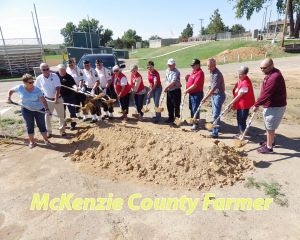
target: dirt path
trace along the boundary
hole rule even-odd
[[[0,239],[10,240],[15,239],[154,239],[277,239],[300,239],[300,217],[299,200],[300,196],[299,163],[300,158],[299,147],[299,110],[299,92],[300,87],[299,68],[295,69],[296,64],[281,61],[279,66],[286,69],[282,72],[286,75],[289,97],[290,95],[288,110],[284,121],[278,130],[276,154],[270,155],[260,155],[256,154],[257,142],[263,138],[263,127],[260,117],[256,119],[250,133],[252,142],[246,145],[244,150],[250,160],[256,161],[255,169],[244,172],[245,177],[252,176],[256,179],[270,182],[274,180],[282,185],[282,191],[288,200],[288,207],[271,204],[269,211],[216,211],[211,208],[207,211],[202,211],[203,194],[207,192],[214,193],[218,197],[249,197],[253,198],[266,197],[261,190],[245,188],[242,182],[236,183],[232,186],[212,187],[209,191],[204,189],[200,191],[193,187],[188,187],[177,185],[171,188],[166,184],[161,185],[138,181],[114,179],[104,175],[94,174],[90,171],[82,168],[81,162],[74,162],[65,154],[71,152],[70,143],[71,139],[54,139],[55,147],[52,151],[41,146],[28,151],[22,140],[15,140],[15,145],[0,145]],[[148,198],[177,197],[186,196],[192,198],[200,198],[201,204],[189,217],[184,211],[157,211],[153,210],[145,211],[133,211],[125,204],[123,210],[119,211],[110,210],[106,211],[30,211],[30,205],[34,193],[49,193],[51,198],[60,197],[62,193],[74,193],[74,197],[106,197],[110,193],[127,201],[132,194],[139,193]],[[150,134],[144,137],[149,138],[157,132],[166,135],[159,136],[166,138],[173,134],[175,140],[179,143],[178,137],[183,139],[181,144],[199,138],[200,144],[212,144],[211,140],[201,137],[209,134],[204,129],[196,133],[185,132],[165,125],[157,126],[148,122],[138,123],[131,120],[125,127],[134,131],[145,130]],[[221,141],[229,146],[234,146],[233,136],[236,130],[234,115],[228,115],[222,128]],[[223,70],[229,87],[233,82],[232,77],[239,64],[231,64],[219,67]],[[109,139],[107,127],[115,128],[109,123],[103,123],[90,129]],[[6,90],[16,83],[1,84],[1,100],[5,95]],[[261,78],[261,74],[256,70],[251,77],[256,85]],[[210,117],[210,108],[206,106],[207,112],[201,115],[202,119]],[[114,147],[115,141],[114,133],[108,141]],[[125,125],[116,120],[116,128],[121,128]],[[98,145],[101,137],[92,139]],[[161,141],[161,148],[165,149],[165,142]],[[250,69],[259,65],[251,63]],[[169,159],[171,164],[177,159]],[[5,104],[0,102],[1,109]],[[181,72],[188,72],[187,68]],[[187,109],[184,116],[188,116]],[[151,113],[146,116],[151,118]],[[188,130],[188,126],[182,128]]]

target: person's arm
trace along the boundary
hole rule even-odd
[[[141,81],[141,77],[138,77],[135,81],[135,83],[133,89],[134,92],[137,92],[142,80]]]
[[[100,80],[98,75],[96,71],[95,70],[94,74],[96,82],[95,83],[92,89],[93,90],[95,91],[99,86],[100,84]]]
[[[15,89],[10,89],[8,92],[7,103],[11,103],[12,101],[11,100],[11,96],[14,95],[12,94],[16,92]]]
[[[269,78],[266,83],[266,84],[262,86],[262,89],[259,97],[254,105],[254,108],[257,110],[259,106],[261,106],[265,104],[273,93],[276,91],[277,86],[276,81],[277,83],[277,79],[278,78],[271,76],[273,78]]]
[[[120,97],[123,93],[124,89],[125,91],[125,86],[126,86],[128,82],[126,78],[124,77],[122,77],[120,81],[121,86],[121,90],[119,94],[118,93],[118,98],[120,98]]]
[[[46,112],[49,111],[49,108],[46,100],[44,96],[40,96],[39,99],[42,103],[44,107]]]
[[[111,86],[112,82],[112,77],[110,71],[108,69],[104,68],[104,74],[105,72],[104,76],[105,75],[107,81],[106,88],[109,88]]]
[[[56,105],[57,104],[60,96],[61,96],[60,90],[61,88],[61,83],[59,78],[55,73],[53,77],[55,79],[53,79],[55,82],[55,89],[56,89],[55,93],[55,97],[54,101]]]
[[[176,77],[177,77],[175,72],[171,72],[173,73],[168,73],[170,74],[166,77],[169,78],[170,82],[166,87],[164,91],[165,92],[169,91],[167,90],[173,87],[176,83]]]
[[[212,82],[208,92],[207,91],[207,95],[203,98],[201,102],[203,103],[214,93],[217,88],[218,76],[217,74],[213,74],[212,77]]]

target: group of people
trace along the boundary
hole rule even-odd
[[[42,74],[38,76],[34,82],[33,77],[27,73],[23,77],[23,83],[10,90],[8,94],[8,101],[11,101],[11,97],[14,92],[18,92],[22,101],[22,114],[26,123],[30,149],[35,146],[34,133],[34,121],[43,135],[46,146],[50,144],[49,139],[52,135],[51,117],[55,108],[59,122],[59,129],[62,136],[66,134],[65,110],[67,106],[71,119],[71,130],[76,129],[76,118],[83,118],[83,122],[88,120],[87,111],[83,111],[82,117],[79,110],[86,105],[89,98],[102,93],[104,97],[94,100],[90,110],[92,117],[92,124],[105,118],[112,119],[114,110],[112,104],[108,104],[102,99],[110,99],[116,95],[122,114],[122,119],[126,120],[129,110],[130,96],[133,95],[134,103],[138,119],[142,121],[144,113],[143,109],[145,98],[147,105],[152,97],[155,107],[159,108],[163,98],[166,97],[168,116],[167,123],[173,124],[176,118],[180,118],[180,106],[188,94],[191,118],[197,119],[193,122],[192,130],[199,130],[200,108],[210,98],[212,107],[212,119],[215,124],[210,135],[213,138],[218,138],[220,127],[220,115],[226,98],[225,89],[225,82],[222,74],[216,65],[216,61],[213,57],[207,60],[207,66],[210,73],[210,85],[205,95],[203,90],[205,77],[199,59],[193,59],[191,66],[192,72],[185,76],[185,87],[182,100],[182,87],[180,72],[176,67],[176,62],[172,58],[167,61],[168,67],[165,78],[166,82],[164,90],[159,73],[154,67],[154,61],[149,61],[147,65],[149,88],[148,93],[137,65],[132,65],[130,81],[117,65],[112,68],[112,72],[103,66],[101,59],[96,60],[96,69],[92,69],[89,61],[84,61],[84,69],[79,69],[73,60],[68,60],[68,67],[60,64],[56,73],[50,71],[49,66],[44,62],[40,66]],[[261,105],[264,109],[263,113],[265,126],[267,134],[267,142],[260,143],[261,147],[257,150],[261,153],[269,153],[273,151],[275,132],[279,125],[286,108],[286,90],[284,78],[279,70],[275,68],[272,59],[265,59],[260,65],[261,70],[265,75],[261,89],[260,96],[255,100],[254,91],[251,81],[247,75],[249,71],[248,67],[242,66],[238,71],[238,79],[232,91],[233,99],[222,112],[236,109],[238,132],[238,138],[245,131],[247,118],[252,107],[255,113]],[[159,123],[161,119],[161,112],[155,111],[154,123]],[[102,118],[101,107],[105,113]]]

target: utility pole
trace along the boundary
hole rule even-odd
[[[194,36],[194,25],[196,24],[191,24],[193,32],[193,34]],[[193,37],[193,36],[192,36],[192,37]]]
[[[284,47],[285,35],[286,28],[287,24],[287,18],[289,10],[289,6],[290,0],[286,0],[285,2],[286,6],[285,12],[286,10],[285,17],[285,18],[283,30],[282,45],[282,47]]]
[[[11,64],[9,57],[9,56],[6,50],[6,46],[2,31],[1,26],[0,27],[0,32],[3,44],[4,52],[5,52],[5,56],[6,56],[10,71],[11,75],[12,78],[13,76],[13,74]]]
[[[44,60],[45,63],[46,61],[46,59],[44,53],[44,49],[42,39],[40,28],[38,18],[36,8],[34,3],[34,8],[37,24],[38,30],[40,39],[40,43],[42,51],[42,55]]]
[[[89,36],[90,36],[91,52],[93,54],[92,40],[90,27],[90,23],[89,16],[87,16],[88,20]]]
[[[202,26],[204,19],[201,18],[199,19],[200,23],[200,36],[202,36]]]

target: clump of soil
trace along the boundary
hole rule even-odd
[[[243,173],[253,168],[252,162],[243,156],[233,148],[228,146],[221,142],[206,138],[198,134],[184,132],[179,129],[165,130],[167,129],[156,129],[134,128],[122,125],[115,126],[99,129],[90,129],[78,136],[74,143],[77,150],[71,155],[71,159],[78,164],[83,171],[117,181],[124,180],[133,182],[152,183],[163,185],[176,186],[181,186],[189,188],[209,188],[215,185],[221,186],[234,184],[235,182],[244,180]]]
[[[218,63],[219,62],[224,62],[224,56],[227,62],[247,60],[253,59],[260,57],[264,57],[265,55],[265,50],[262,49],[257,47],[242,47],[240,48],[239,48],[231,50],[226,50],[220,53],[215,57]],[[239,60],[238,58],[239,55]]]

